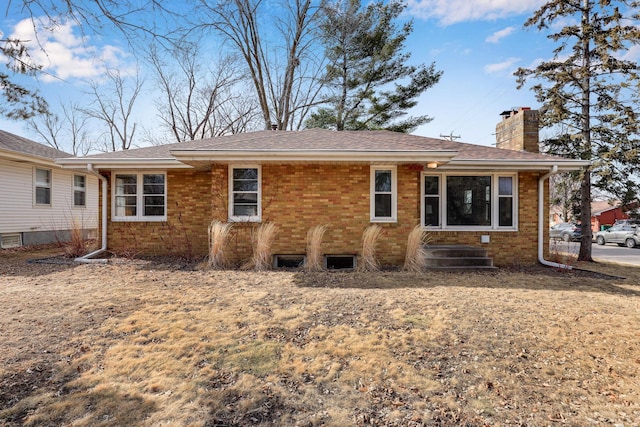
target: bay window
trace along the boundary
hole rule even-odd
[[[114,173],[112,183],[113,191],[113,202],[112,217],[114,221],[166,221],[166,173],[136,172],[125,173]]]
[[[423,174],[421,186],[422,199],[421,204],[421,211],[422,225],[429,228],[474,230],[507,229],[512,230],[516,229],[516,201],[515,190],[516,175],[510,174],[488,174],[479,175],[453,174]]]

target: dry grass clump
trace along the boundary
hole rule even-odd
[[[305,268],[306,271],[319,271],[323,270],[322,250],[321,245],[324,234],[328,228],[327,225],[318,225],[309,229],[307,233],[307,254]]]
[[[263,223],[258,228],[256,232],[252,234],[253,246],[253,251],[251,259],[243,266],[243,269],[261,271],[270,269],[272,265],[272,247],[278,228],[274,223]]]
[[[233,224],[220,222],[221,221],[213,220],[208,228],[209,251],[208,258],[207,267],[213,269],[225,269],[229,264],[226,252],[226,247],[229,235]]]
[[[416,225],[409,234],[407,243],[407,247],[405,261],[403,268],[405,271],[418,272],[423,271],[426,266],[426,260],[427,252],[424,245],[429,242],[429,236],[427,232],[422,229],[421,225]]]
[[[72,221],[70,233],[70,239],[65,245],[65,252],[67,256],[72,257],[78,257],[84,255],[86,251],[86,248],[84,236],[84,229],[81,223],[78,219],[74,218]]]
[[[358,267],[359,270],[366,271],[378,271],[380,266],[376,256],[376,245],[382,234],[382,228],[378,225],[373,225],[366,228],[363,233],[362,242],[362,250],[361,261]]]

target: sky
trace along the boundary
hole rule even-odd
[[[525,29],[522,24],[545,0],[409,0],[406,13],[413,20],[414,30],[406,44],[412,62],[429,64],[434,62],[437,69],[444,72],[440,82],[423,94],[412,113],[416,115],[426,114],[434,118],[431,122],[416,129],[413,134],[438,138],[454,136],[454,140],[489,146],[495,143],[495,126],[501,118],[500,113],[515,107],[540,108],[528,86],[518,91],[513,72],[519,67],[531,67],[541,60],[550,58],[554,45],[535,29]],[[135,62],[120,34],[110,37],[104,35],[82,34],[79,28],[69,23],[63,23],[49,36],[40,38],[40,43],[45,53],[35,48],[33,56],[47,71],[34,83],[49,101],[83,98],[87,80],[100,79],[108,68],[115,68],[127,73],[135,69]],[[6,36],[33,40],[33,26],[19,10],[15,8],[0,18],[0,31]],[[137,120],[152,127],[155,119],[149,112],[154,109],[143,106],[154,102],[149,84],[141,96]],[[23,124],[0,119],[0,127],[10,132],[38,140]]]

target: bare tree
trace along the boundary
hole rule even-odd
[[[85,114],[77,103],[61,103],[61,115],[52,113],[30,119],[28,123],[29,128],[41,137],[46,143],[52,147],[60,150],[69,152],[75,156],[85,156],[94,148],[92,140],[88,130],[89,117]]]
[[[134,77],[131,84],[127,84],[127,80],[117,71],[107,71],[105,81],[101,83],[91,82],[89,94],[93,99],[92,107],[82,110],[89,116],[101,122],[106,126],[106,130],[102,137],[102,149],[109,151],[126,150],[130,148],[133,142],[137,126],[132,117],[134,105],[143,87],[143,83],[140,79],[138,74]]]
[[[296,0],[284,3],[283,12],[274,18],[277,41],[269,50],[269,40],[262,26],[266,25],[264,21],[259,21],[262,0],[223,0],[215,2],[203,0],[204,9],[208,12],[207,20],[201,27],[212,27],[225,37],[240,54],[246,65],[257,96],[265,129],[269,129],[274,121],[278,129],[288,129],[301,125],[302,121],[295,117],[305,116],[314,103],[319,91],[320,79],[306,78],[300,73],[323,68],[318,63],[316,67],[302,67],[303,62],[315,60],[312,54],[315,41],[313,34],[316,16],[311,0]]]
[[[237,68],[236,61],[230,56],[226,56],[215,62],[208,58],[204,60],[199,54],[199,42],[183,42],[168,53],[172,63],[164,62],[156,48],[151,51],[150,58],[162,96],[157,105],[160,119],[172,135],[176,142],[214,137],[246,130],[255,117],[258,110],[257,105],[249,98],[242,95],[238,89],[243,77]]]

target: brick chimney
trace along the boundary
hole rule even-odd
[[[496,126],[496,147],[498,148],[539,153],[539,114],[537,110],[532,110],[528,107],[519,107],[521,108],[508,110],[501,113],[502,119]]]

